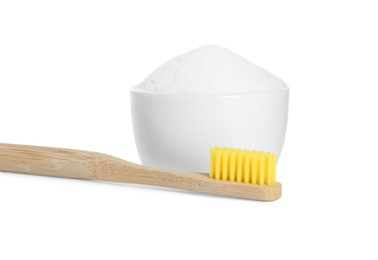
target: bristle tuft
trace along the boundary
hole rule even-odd
[[[275,183],[276,173],[276,155],[272,153],[266,152],[245,150],[222,147],[213,147],[210,152],[210,177],[219,180],[242,182],[242,183],[260,185],[271,185]]]

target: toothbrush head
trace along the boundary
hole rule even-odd
[[[276,183],[276,155],[273,153],[258,151],[254,151],[230,148],[222,147],[213,147],[210,152],[210,178],[227,181],[259,185],[272,185]]]

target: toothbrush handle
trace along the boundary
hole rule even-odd
[[[108,155],[96,152],[37,146],[6,144],[0,143],[0,171],[21,173],[70,178],[98,180],[153,185],[166,187],[179,188],[181,182],[193,182],[193,178],[198,181],[205,179],[209,179],[207,174],[195,173],[182,173],[171,171],[167,171],[151,168],[136,164]]]
[[[50,176],[85,179],[92,179],[91,168],[91,163],[97,164],[96,163],[97,154],[92,152],[65,149],[23,145],[9,144],[4,144],[0,143],[0,171],[34,174]]]
[[[184,190],[211,194],[266,201],[271,201],[280,198],[281,194],[281,184],[277,182],[273,185],[256,185],[216,180],[209,178],[208,174],[202,173],[188,173],[162,170],[151,168],[125,161],[115,157],[100,153],[87,151],[22,145],[8,144],[0,144],[0,171],[23,173],[59,177],[129,183],[150,185]]]
[[[36,146],[9,144],[0,144],[0,171],[22,173],[49,176],[82,179],[109,181],[151,185],[165,187],[188,190],[193,190],[193,187],[198,185],[202,186],[211,180],[207,174],[197,173],[186,173],[161,170],[147,167],[129,162],[115,157],[100,153],[87,151]]]

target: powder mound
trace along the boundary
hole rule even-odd
[[[252,63],[240,56],[224,48],[214,45],[203,45],[198,48],[174,58],[162,65],[147,77],[137,88],[149,91],[158,92],[180,93],[217,94],[231,94],[265,92],[282,89],[287,87],[283,81],[264,69]]]

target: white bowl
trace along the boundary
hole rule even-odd
[[[143,165],[164,169],[195,172],[209,172],[209,153],[211,147],[220,146],[274,152],[279,157],[283,146],[287,123],[289,90],[287,87],[277,90],[260,93],[226,94],[192,94],[153,92],[139,89],[135,87],[130,90],[131,100],[131,106],[134,134],[139,155]]]

